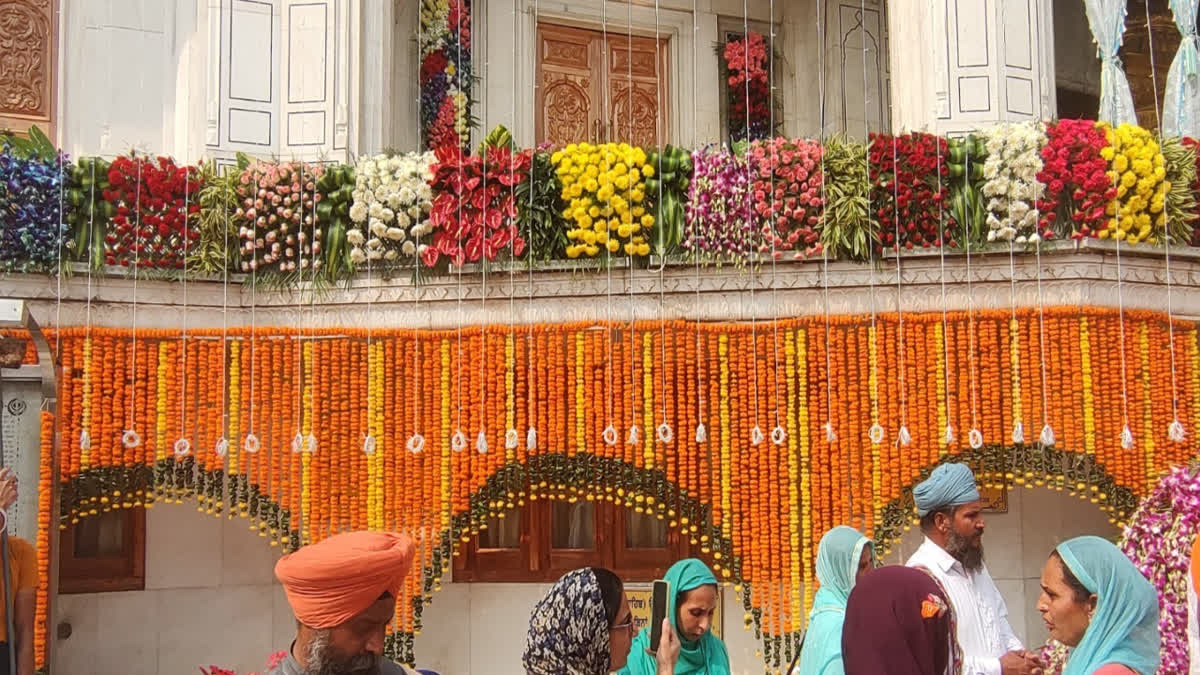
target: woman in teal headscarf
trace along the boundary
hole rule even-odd
[[[702,561],[693,558],[679,561],[668,570],[665,579],[670,585],[668,615],[673,621],[681,646],[674,673],[678,675],[727,675],[731,673],[727,649],[721,640],[712,634],[711,627],[718,600],[716,577]],[[655,675],[657,667],[655,657],[647,652],[649,645],[649,627],[640,632],[633,642],[626,666],[618,675]]]
[[[1083,536],[1063,542],[1051,554],[1043,570],[1038,608],[1053,638],[1072,648],[1062,675],[1154,675],[1160,663],[1159,605],[1156,589],[1117,547],[1101,537]]]
[[[848,598],[858,578],[874,566],[873,544],[870,539],[849,526],[839,526],[828,531],[820,541],[816,565],[816,572],[820,587],[815,596],[799,662],[798,675],[840,675],[844,672],[842,662],[842,628]]]

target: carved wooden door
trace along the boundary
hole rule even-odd
[[[36,125],[52,139],[54,138],[55,96],[57,81],[57,0],[14,0],[0,3],[0,129],[6,129],[25,134],[30,126]]]
[[[666,38],[659,39],[656,47],[654,38],[636,37],[631,41],[624,35],[603,32],[570,27],[542,24],[539,28],[535,133],[539,143],[549,141],[560,147],[575,142],[631,141],[645,147],[655,147],[668,136],[666,96]]]

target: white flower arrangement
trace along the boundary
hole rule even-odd
[[[1047,140],[1042,125],[1034,123],[999,124],[985,132],[988,156],[984,166],[983,196],[988,199],[987,207],[988,241],[1007,241],[1019,244],[1039,242],[1038,225],[1040,216],[1035,203],[1043,196],[1044,186],[1037,177],[1044,167],[1040,154]]]
[[[360,158],[356,170],[356,182],[350,214],[353,225],[346,234],[351,247],[351,261],[356,265],[385,262],[388,266],[404,258],[413,258],[421,249],[420,240],[432,231],[428,219],[432,207],[433,195],[429,182],[433,176],[432,168],[437,160],[432,152],[395,155],[377,155]]]

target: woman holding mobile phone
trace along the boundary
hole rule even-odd
[[[712,634],[711,627],[718,603],[717,580],[713,573],[702,561],[693,558],[677,562],[668,571],[665,578],[669,585],[667,620],[657,654],[650,652],[650,627],[644,628],[634,640],[624,669],[620,670],[620,675],[664,675],[669,672],[678,675],[727,675],[731,673],[727,649],[721,640]],[[673,628],[678,641],[678,659],[673,669],[663,672],[659,658],[666,649],[675,649],[668,642],[669,628]]]
[[[632,615],[622,580],[610,570],[590,567],[572,571],[560,578],[533,610],[522,660],[527,675],[604,675],[623,666],[630,647],[632,624]],[[670,675],[679,650],[678,641],[668,627],[663,636],[657,660],[659,664],[655,675]]]

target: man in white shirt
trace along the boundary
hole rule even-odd
[[[956,614],[958,643],[963,655],[963,675],[1035,675],[1041,673],[1042,665],[1035,655],[1024,650],[1009,622],[1005,603],[983,562],[982,537],[985,525],[982,515],[982,502],[973,473],[964,464],[948,463],[936,468],[927,480],[916,486],[913,493],[925,540],[907,562],[907,566],[925,568],[943,585]]]

